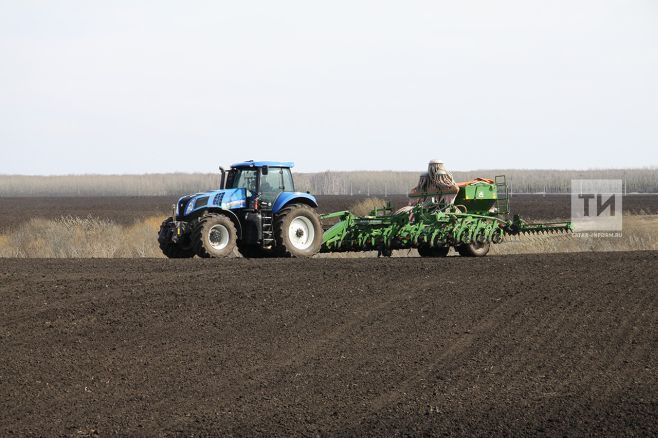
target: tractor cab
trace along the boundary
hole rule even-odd
[[[245,188],[247,191],[247,197],[253,200],[257,197],[259,202],[265,205],[273,205],[281,193],[286,192],[295,192],[294,184],[291,169],[294,163],[288,162],[260,162],[248,161],[232,165],[226,178],[225,189]]]

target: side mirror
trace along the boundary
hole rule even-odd
[[[268,175],[269,171],[269,170],[268,166],[263,166],[262,169],[262,175]]]

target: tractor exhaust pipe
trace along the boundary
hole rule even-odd
[[[225,187],[225,169],[221,166],[219,166],[219,169],[221,173],[220,182],[220,189],[224,189]]]

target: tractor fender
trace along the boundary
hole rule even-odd
[[[194,212],[194,216],[197,217],[201,216],[206,213],[211,213],[222,214],[230,218],[236,227],[238,239],[242,239],[242,235],[243,231],[242,229],[242,225],[237,215],[233,211],[220,208],[216,207],[210,207]]]
[[[305,204],[317,209],[318,205],[316,198],[312,195],[308,193],[300,192],[283,192],[279,194],[274,203],[271,211],[275,214],[288,205],[293,204]]]

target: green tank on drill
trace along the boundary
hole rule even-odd
[[[506,235],[566,232],[573,231],[570,222],[528,224],[516,216],[509,220],[509,190],[504,176],[498,176],[493,180],[478,179],[460,185],[454,204],[447,204],[441,201],[442,193],[421,193],[412,198],[412,205],[393,212],[389,206],[378,210],[373,210],[369,216],[358,217],[347,210],[321,216],[324,221],[339,220],[324,232],[321,252],[378,251],[380,255],[390,256],[393,250],[416,248],[422,257],[446,257],[452,246],[461,256],[477,257],[486,256],[492,244],[500,243]]]

